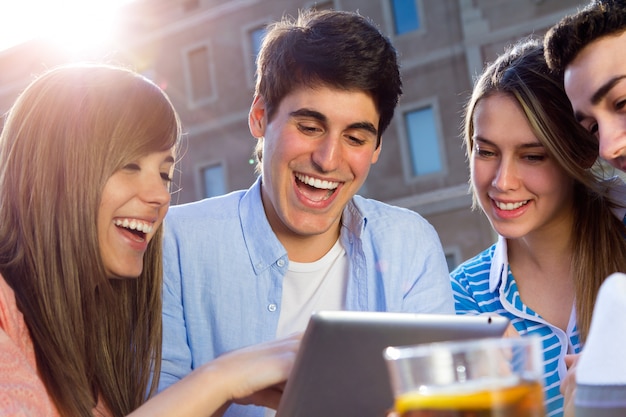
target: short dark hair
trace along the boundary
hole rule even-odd
[[[561,75],[565,72],[566,67],[574,60],[580,51],[590,43],[600,38],[610,35],[619,35],[626,30],[626,0],[592,0],[588,5],[574,14],[565,17],[548,31],[544,39],[545,56],[550,69]]]
[[[273,117],[282,99],[297,87],[324,85],[347,90],[358,90],[366,92],[372,96],[380,116],[378,131],[378,140],[390,123],[402,91],[397,52],[391,43],[371,21],[355,12],[326,10],[318,11],[300,11],[297,19],[287,17],[269,26],[257,58],[256,84],[255,95],[263,97],[269,121]]]

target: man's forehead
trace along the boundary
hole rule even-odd
[[[626,74],[626,31],[617,36],[606,36],[595,40],[582,49],[567,67],[564,73],[565,88],[571,100],[579,98],[581,94],[586,96],[585,99],[591,101],[593,96],[607,83]]]
[[[603,64],[619,65],[620,64],[626,64],[626,54],[624,53],[626,46],[626,27],[624,31],[613,34],[603,36],[594,40],[581,49],[576,55],[570,64],[567,66],[566,71],[575,66],[589,65],[596,64],[593,68],[596,70],[607,67]],[[597,61],[602,59],[602,63]]]

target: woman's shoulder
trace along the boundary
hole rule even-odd
[[[32,367],[36,368],[36,363],[33,344],[29,331],[22,314],[18,307],[13,289],[9,286],[5,279],[0,274],[0,332],[2,336],[0,339],[0,368],[10,360],[10,357],[19,352]]]
[[[13,289],[9,285],[4,278],[0,274],[0,328],[11,337],[17,337],[22,338],[24,335],[23,329],[26,329],[22,314],[18,309]]]
[[[0,276],[0,374],[2,378],[0,382],[0,415],[20,415],[59,416],[54,407],[38,374],[32,341],[22,315],[17,306],[14,292],[2,276]]]
[[[475,277],[480,275],[489,274],[494,255],[496,244],[495,244],[485,249],[473,257],[466,260],[459,265],[451,272],[451,276],[458,279],[462,277]]]

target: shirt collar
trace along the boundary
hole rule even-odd
[[[345,231],[349,232],[349,235],[357,239],[360,239],[367,223],[367,218],[362,213],[358,204],[358,197],[354,196],[347,204],[342,214],[342,224],[341,235]]]
[[[498,236],[498,240],[495,246],[490,269],[489,280],[489,286],[490,292],[495,292],[495,291],[501,283],[505,283],[508,277],[508,264],[507,243],[505,238],[501,236]]]
[[[287,261],[287,254],[285,249],[276,236],[271,227],[265,213],[261,198],[261,177],[258,177],[254,184],[249,188],[241,199],[239,205],[239,213],[243,236],[250,258],[252,264],[256,274],[259,274],[282,258]]]
[[[280,259],[288,259],[286,250],[277,238],[270,225],[265,213],[261,197],[261,177],[259,176],[255,182],[242,197],[239,206],[240,219],[244,238],[252,264],[257,275]],[[342,214],[341,240],[345,243],[345,238],[350,245],[354,239],[360,239],[366,227],[367,220],[359,207],[359,197],[355,197],[348,202]]]
[[[613,213],[620,219],[622,219],[626,224],[626,206],[624,206],[626,202],[626,185],[623,180],[619,177],[613,177],[606,181],[610,185],[609,192],[610,197],[620,204],[620,206],[612,208]]]

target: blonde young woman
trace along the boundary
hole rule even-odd
[[[626,271],[626,229],[623,223],[624,209],[609,196],[617,193],[619,185],[598,178],[591,167],[597,156],[597,142],[576,121],[561,82],[546,66],[540,41],[526,40],[512,47],[484,70],[477,82],[467,108],[464,134],[475,204],[483,210],[499,237],[497,243],[455,269],[451,274],[455,296],[457,313],[497,313],[510,318],[513,332],[522,336],[537,335],[542,338],[544,350],[546,412],[550,416],[562,416],[564,399],[558,390],[567,370],[565,359],[568,354],[579,353],[587,335],[598,288],[605,278],[615,271]]]
[[[281,390],[275,387],[286,380],[299,342],[297,336],[227,354],[207,364],[163,393],[148,400],[157,386],[161,356],[162,222],[170,203],[169,189],[180,132],[179,118],[165,94],[154,84],[132,71],[103,65],[77,65],[50,70],[26,88],[7,115],[0,141],[0,416],[104,416],[143,415],[210,416],[232,400],[276,407]]]

